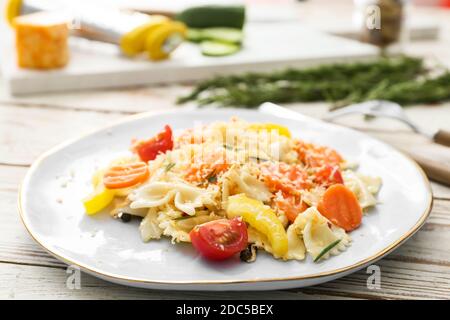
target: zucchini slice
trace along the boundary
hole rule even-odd
[[[214,56],[216,57],[221,56],[225,56],[233,54],[239,51],[240,47],[239,45],[228,43],[213,41],[203,41],[200,45],[202,54],[206,56]]]

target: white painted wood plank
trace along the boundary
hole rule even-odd
[[[15,97],[9,94],[4,86],[0,87],[0,104],[5,104],[23,106],[34,106],[44,108],[77,110],[98,111],[111,113],[115,112],[124,114],[157,110],[164,110],[177,107],[175,103],[177,97],[186,94],[190,92],[191,86],[172,84],[163,86],[129,88],[121,89],[110,89],[79,91]]]
[[[67,139],[77,137],[94,129],[105,125],[121,117],[121,114],[107,114],[95,112],[90,112],[64,111],[31,107],[20,107],[0,106],[0,163],[7,164],[29,165],[37,156],[51,147]]]
[[[432,182],[431,183],[432,188],[433,192],[433,196],[436,198],[443,199],[450,199],[450,188],[444,185],[438,183]]]
[[[312,288],[324,293],[337,292],[342,295],[346,295],[357,296],[367,298],[390,299],[449,299],[450,297],[450,268],[447,266],[440,266],[418,263],[413,263],[383,259],[375,264],[381,267],[381,290],[371,290],[366,287],[368,274],[364,270],[336,281],[326,283]],[[309,289],[304,289],[303,292],[307,293]]]
[[[18,265],[0,263],[0,298],[7,299],[145,299],[264,299],[315,299],[334,298],[391,299],[449,299],[450,272],[448,267],[426,265],[418,263],[411,263],[383,260],[377,264],[381,269],[381,288],[372,290],[367,287],[368,274],[363,270],[346,277],[314,287],[281,291],[255,292],[188,292],[147,290],[118,286],[81,273],[81,290],[71,290],[66,287],[67,274],[64,268],[54,268]]]
[[[83,273],[81,275],[81,288],[72,290],[67,288],[66,284],[68,275],[65,268],[53,268],[19,265],[0,263],[0,299],[166,299],[179,299],[183,300],[202,299],[218,299],[222,300],[229,299],[320,299],[342,298],[331,294],[324,294],[313,290],[307,294],[301,292],[285,291],[259,292],[241,292],[237,293],[229,292],[196,292],[162,291],[150,290],[127,287],[113,284],[93,277]]]

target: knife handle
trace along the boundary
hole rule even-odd
[[[430,144],[432,145],[415,146],[406,148],[403,148],[422,168],[426,174],[431,180],[439,182],[444,184],[450,186],[450,149],[434,144],[436,145]]]
[[[450,147],[450,131],[443,130],[439,129],[437,133],[433,136],[433,141],[437,143],[445,146]]]

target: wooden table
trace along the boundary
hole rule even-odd
[[[133,113],[173,108],[175,97],[188,91],[190,87],[174,85],[154,88],[147,87],[39,96],[16,98],[11,97],[2,89],[0,96],[0,298],[18,299],[23,298],[117,299],[149,299],[153,298],[176,299],[214,298],[219,299],[245,298],[264,299],[321,299],[325,298],[340,299],[370,299],[374,298],[391,299],[450,299],[450,188],[432,182],[434,194],[434,206],[430,217],[421,230],[397,250],[377,263],[381,268],[381,290],[369,290],[366,285],[368,274],[363,270],[332,282],[313,287],[273,292],[214,293],[200,292],[169,292],[138,289],[115,285],[82,273],[81,290],[71,290],[66,287],[66,266],[48,254],[30,238],[20,221],[16,208],[18,185],[32,162],[42,152],[66,139],[96,128]],[[425,13],[430,14],[443,23],[441,40],[411,43],[407,49],[409,53],[422,55],[450,66],[450,11],[438,12],[434,9],[422,9]],[[370,134],[381,135],[387,140],[400,136],[406,141],[414,141],[419,138],[397,123],[377,120],[367,124],[355,116],[345,120],[344,124],[363,129]],[[450,129],[450,103],[437,106],[417,106],[406,109],[411,118],[421,124],[434,129],[440,127]],[[293,108],[318,118],[326,112],[326,104],[294,104]]]

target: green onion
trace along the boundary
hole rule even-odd
[[[320,259],[327,253],[335,247],[341,240],[342,239],[338,239],[323,249],[319,254],[314,260],[314,262],[316,262]]]
[[[167,172],[171,170],[175,165],[175,163],[171,163],[167,164],[165,168],[165,172]]]

